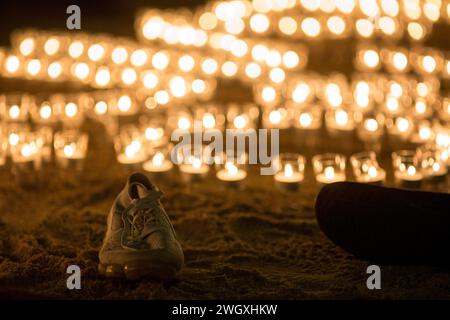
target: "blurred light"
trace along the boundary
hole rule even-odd
[[[114,48],[111,54],[112,61],[116,64],[122,64],[126,62],[128,58],[128,53],[125,47],[117,47],[115,48]]]
[[[34,51],[35,45],[34,39],[30,38],[25,38],[27,39],[22,40],[19,47],[19,50],[22,55],[27,56],[31,54]]]
[[[262,14],[254,14],[250,19],[250,27],[254,32],[258,33],[262,33],[266,32],[269,28],[270,24],[270,21],[266,15]]]
[[[69,56],[75,59],[81,57],[84,51],[84,46],[82,42],[78,41],[73,41],[69,46],[68,50]]]
[[[297,30],[298,26],[296,20],[291,17],[283,17],[279,20],[278,25],[279,29],[283,34],[290,35],[294,35]]]
[[[315,37],[319,35],[321,31],[321,27],[320,24],[317,19],[310,17],[306,17],[301,23],[301,27],[303,32],[309,37]]]
[[[93,45],[89,47],[87,54],[88,54],[89,59],[95,62],[101,60],[104,56],[105,52],[105,48],[102,45],[98,44],[93,44]]]
[[[46,54],[51,56],[57,53],[60,47],[60,42],[58,39],[54,38],[50,38],[45,42],[44,46],[44,50]]]
[[[138,49],[131,54],[130,61],[133,66],[138,67],[142,66],[147,63],[148,57],[147,53],[143,50],[142,49]]]
[[[58,62],[52,62],[48,67],[48,76],[49,74],[50,78],[55,79],[59,77],[62,73],[62,67],[60,63]]]

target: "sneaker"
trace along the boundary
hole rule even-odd
[[[108,216],[106,234],[99,255],[99,272],[108,277],[124,277],[131,280],[135,280],[144,277],[148,277],[164,281],[172,279],[181,268],[184,260],[183,253],[170,220],[159,200],[162,194],[159,190],[144,174],[134,173],[129,177],[126,185],[115,200]]]

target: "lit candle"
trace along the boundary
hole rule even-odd
[[[82,170],[83,163],[86,156],[88,145],[88,136],[86,133],[82,133],[76,130],[66,130],[55,133],[54,142],[54,146],[56,158],[59,164],[62,168],[69,169],[73,169],[78,171]]]
[[[141,142],[137,140],[134,140],[124,147],[124,151],[123,152],[118,154],[117,157],[118,162],[125,165],[131,165],[138,164],[142,163],[145,159],[145,155],[143,151]]]
[[[386,175],[386,171],[379,167],[377,160],[375,152],[371,151],[369,152],[363,152],[355,154],[351,156],[350,161],[352,165],[354,174],[357,181],[362,183],[377,184],[381,184],[385,181]]]
[[[146,171],[154,173],[161,173],[169,171],[172,169],[173,165],[171,161],[167,159],[163,152],[159,151],[155,152],[157,153],[154,153],[150,160],[146,161],[143,165],[143,169]]]
[[[201,179],[205,177],[208,173],[210,169],[208,165],[203,162],[201,156],[191,155],[190,156],[183,158],[183,162],[179,165],[179,169],[181,174],[182,181],[188,182]]]
[[[439,150],[433,146],[429,146],[425,145],[418,149],[418,156],[421,160],[421,165],[424,176],[428,179],[434,181],[445,181],[448,172],[446,164],[447,159],[444,158]]]
[[[344,181],[346,180],[345,169],[345,156],[337,154],[329,153],[314,156],[312,160],[317,182],[320,184],[327,184],[331,183]]]
[[[296,154],[281,154],[279,157],[279,169],[276,173],[274,177],[275,183],[277,187],[281,190],[288,190],[293,191],[297,190],[299,186],[304,180],[304,175],[305,159],[303,156]]]
[[[233,161],[227,160],[220,170],[217,171],[216,176],[221,182],[230,187],[240,187],[241,185],[241,181],[244,180],[247,176],[247,172],[243,169],[239,168],[237,164]]]
[[[400,150],[402,151],[393,152],[392,156],[394,171],[394,176],[396,181],[398,185],[405,187],[420,187],[423,179],[423,175],[420,169],[418,156],[416,151],[404,150]]]
[[[335,110],[330,110],[326,112],[325,117],[327,128],[333,132],[337,130],[340,131],[352,131],[355,127],[355,123],[352,112],[341,109],[337,109]]]
[[[40,168],[40,150],[37,145],[35,141],[32,141],[31,136],[26,136],[24,142],[19,142],[15,147],[11,149],[11,154],[13,162],[13,172],[15,176],[17,183],[21,185],[31,186],[35,184],[38,176],[36,171]]]

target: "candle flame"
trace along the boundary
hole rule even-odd
[[[157,166],[161,166],[163,163],[165,158],[163,154],[160,152],[158,152],[153,156],[152,161],[153,165]]]
[[[410,176],[414,176],[416,173],[416,168],[414,166],[410,165],[407,170],[407,174]]]
[[[192,166],[197,169],[201,167],[201,159],[196,157],[195,157],[192,162]]]
[[[231,176],[236,176],[238,172],[238,168],[232,163],[228,162],[230,163],[227,163],[226,167],[227,169],[227,173]]]
[[[75,153],[75,149],[73,145],[71,144],[72,145],[68,145],[64,146],[64,147],[63,151],[65,156],[68,157],[72,157],[74,154]]]
[[[292,177],[294,173],[293,168],[291,164],[288,163],[285,165],[284,172],[285,177]]]
[[[330,180],[334,179],[335,175],[335,172],[333,167],[326,167],[324,170],[324,174],[326,178],[326,179]]]
[[[377,168],[374,166],[370,166],[368,170],[368,176],[371,178],[375,178],[377,176],[378,172]]]

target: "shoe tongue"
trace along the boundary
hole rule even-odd
[[[136,199],[143,198],[148,194],[150,190],[147,189],[143,184],[139,183],[132,183],[129,190],[130,196],[132,199]]]

